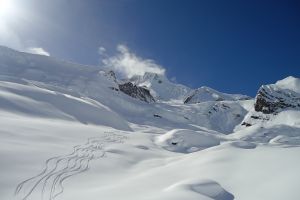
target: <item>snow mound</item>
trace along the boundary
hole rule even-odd
[[[177,183],[167,188],[166,191],[188,190],[192,191],[210,199],[217,200],[232,200],[234,199],[234,195],[233,195],[224,189],[220,184],[215,181],[207,179],[208,180],[204,179],[205,180],[191,181],[182,181],[184,182]]]
[[[274,144],[278,144],[294,146],[300,146],[300,127],[298,127],[286,125],[280,124],[282,125],[275,125],[271,123],[267,123],[263,126],[254,126],[244,129],[238,131],[229,136],[231,137],[252,143]]]
[[[279,135],[275,137],[276,138],[271,139],[269,143],[272,144],[279,145],[296,146],[300,146],[300,136],[291,137],[284,135]]]
[[[214,136],[206,132],[198,132],[190,130],[180,129],[174,129],[162,135],[157,137],[157,141],[156,139],[157,144],[170,151],[185,153],[189,153],[197,151],[208,148],[214,146],[216,146],[220,144],[220,140],[218,139]]]
[[[231,142],[230,145],[237,148],[246,149],[252,149],[256,148],[257,145],[255,143],[244,141],[233,141],[235,142]]]

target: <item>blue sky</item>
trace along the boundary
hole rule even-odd
[[[8,14],[0,20],[0,44],[24,51],[44,51],[52,56],[84,64],[100,64],[101,59],[118,55],[117,46],[123,45],[132,56],[142,62],[146,58],[153,66],[164,67],[169,78],[176,77],[176,81],[194,88],[205,85],[224,92],[233,93],[241,93],[253,96],[261,84],[271,83],[290,75],[300,77],[300,1],[276,0],[269,1],[261,0],[246,1],[184,0],[48,0],[10,0],[12,8]],[[101,56],[98,51],[99,47],[104,47],[107,51]]]

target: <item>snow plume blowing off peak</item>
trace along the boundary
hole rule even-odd
[[[161,66],[155,63],[153,60],[149,59],[144,59],[131,52],[127,46],[123,45],[118,45],[117,48],[117,54],[113,56],[109,57],[105,56],[106,58],[103,59],[102,62],[105,66],[112,69],[118,73],[125,78],[131,78],[136,75],[138,75],[142,76],[147,72],[155,73],[160,75],[164,75],[165,73],[165,69]],[[99,49],[99,53],[103,55],[104,53],[106,56],[105,52],[105,48],[101,47]]]

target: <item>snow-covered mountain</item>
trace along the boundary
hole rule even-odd
[[[256,96],[253,109],[246,115],[241,125],[244,126],[251,126],[256,124],[260,124],[278,117],[282,113],[286,113],[298,111],[300,110],[300,79],[291,76],[279,81],[274,84],[264,85],[260,87]],[[287,117],[291,123],[294,121],[288,116]],[[281,121],[286,121],[285,119]]]
[[[300,87],[298,78],[290,77],[260,88],[255,99],[250,99],[246,96],[225,94],[204,86],[195,90],[168,80],[165,76],[146,72],[145,76],[136,76],[129,80],[119,80],[113,72],[100,67],[76,64],[54,58],[18,52],[4,47],[0,47],[0,178],[0,199],[15,200],[96,200],[100,198],[115,200],[120,199],[129,200],[206,200],[261,199],[268,200],[297,199],[300,195],[298,188],[300,160],[300,116],[299,101]]]
[[[256,97],[255,107],[255,111],[262,112],[266,114],[275,113],[277,113],[287,108],[294,109],[300,109],[300,80],[294,77],[291,77],[291,76],[277,82],[276,84],[264,85],[260,88]]]
[[[203,86],[190,92],[184,100],[184,104],[199,103],[209,101],[231,101],[244,100],[248,100],[252,98],[250,97],[245,95],[235,94],[230,94],[222,93],[211,88]]]
[[[150,89],[152,95],[157,99],[165,101],[176,100],[183,100],[183,99],[191,90],[189,87],[179,84],[174,83],[168,80],[164,75],[160,75],[155,73],[146,72],[143,76],[136,76],[132,77],[129,81],[130,81],[137,85],[146,87]]]
[[[186,104],[192,104],[210,101],[229,101],[244,100],[248,100],[252,98],[246,95],[234,94],[228,94],[220,92],[208,87],[204,86],[196,89],[192,89],[186,86],[169,81],[168,78],[163,75],[147,72],[142,76],[135,76],[128,80],[127,81],[139,86],[148,88],[153,96],[158,100],[166,101],[175,100],[182,101]]]

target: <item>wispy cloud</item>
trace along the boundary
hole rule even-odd
[[[98,53],[102,56],[106,54],[106,48],[102,46],[101,45],[98,49]]]
[[[43,49],[44,48],[38,47],[29,47],[31,48],[27,48],[26,51],[26,52],[34,54],[42,55],[46,56],[50,56],[50,53]]]
[[[117,54],[113,56],[104,58],[102,62],[105,66],[111,68],[122,75],[123,76],[127,78],[131,78],[135,75],[143,75],[147,72],[150,72],[159,74],[163,74],[165,73],[165,69],[161,66],[157,64],[153,60],[149,59],[144,59],[131,52],[127,46],[123,45],[118,45],[117,48]],[[101,54],[105,53],[105,49],[103,49],[100,47],[98,51],[100,55]]]
[[[50,53],[43,48],[35,45],[34,46],[30,45],[26,45],[26,42],[22,41],[19,36],[17,32],[12,29],[9,25],[2,20],[0,20],[0,45],[8,47],[19,51],[35,54],[50,56]]]

